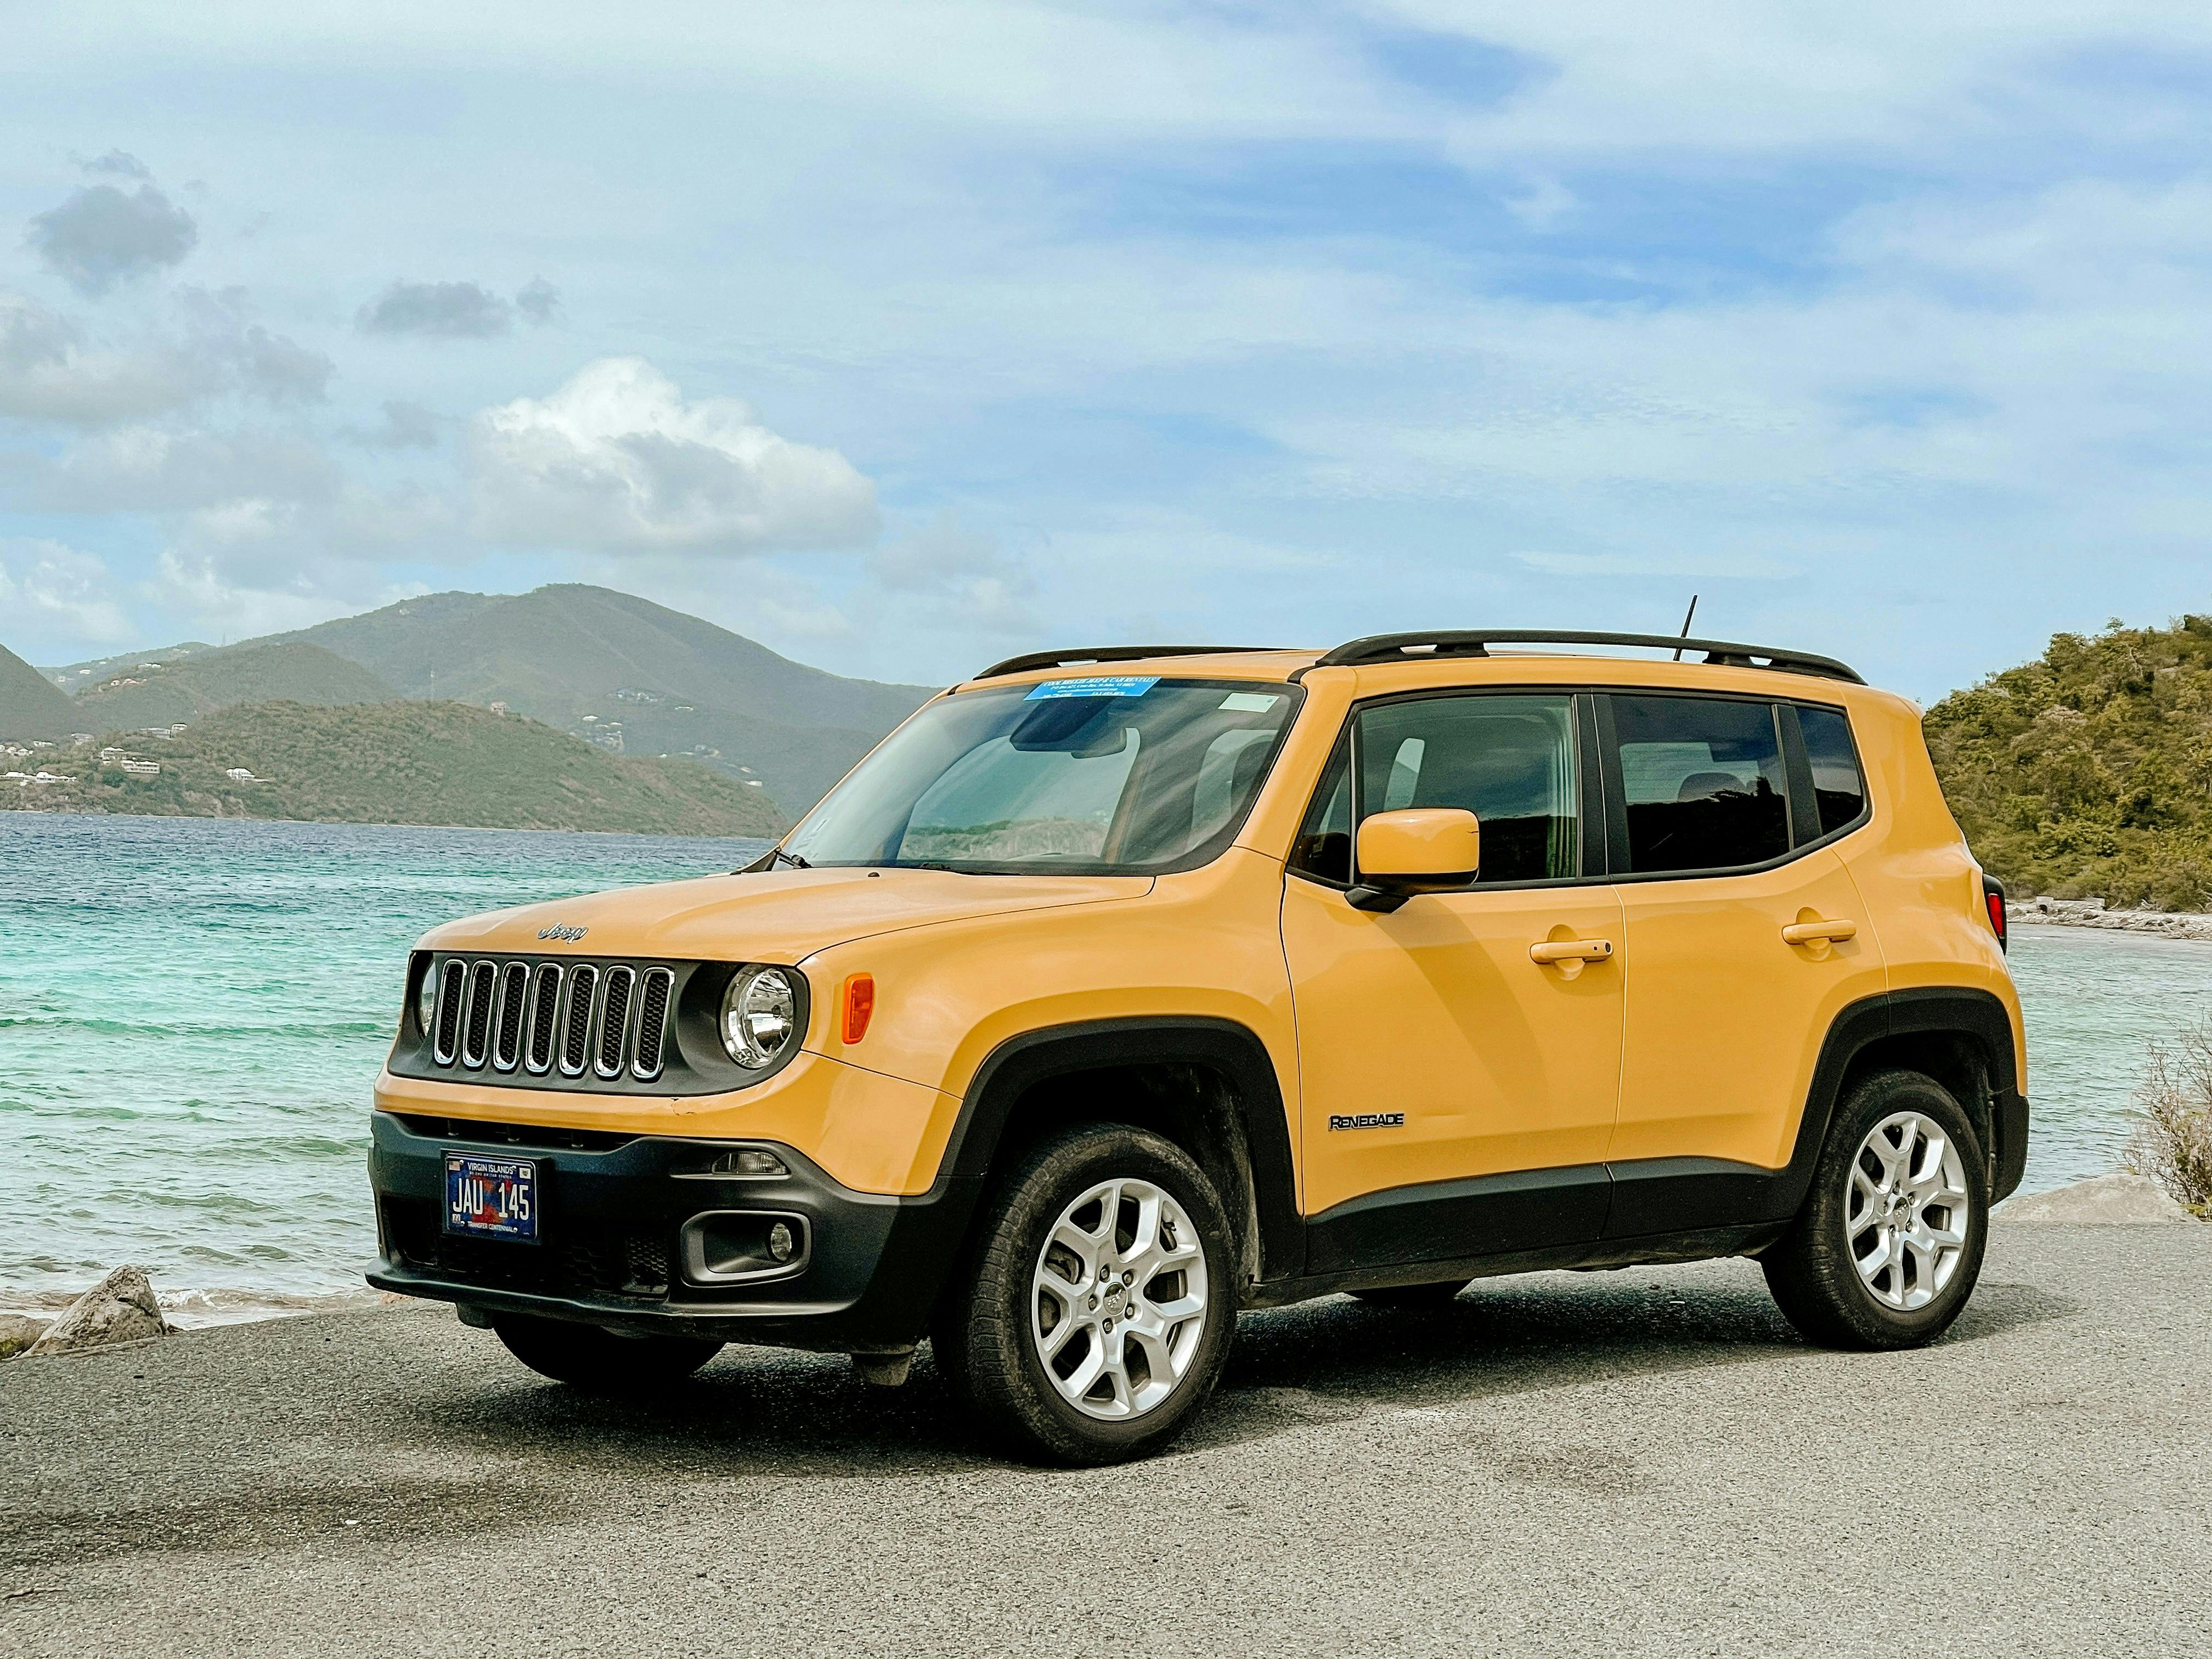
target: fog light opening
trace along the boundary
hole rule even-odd
[[[787,1223],[778,1221],[769,1228],[767,1237],[769,1253],[777,1263],[787,1263],[797,1252],[797,1241],[792,1229]]]

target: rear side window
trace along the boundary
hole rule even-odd
[[[1820,834],[1826,836],[1856,822],[1867,808],[1866,789],[1847,716],[1840,710],[1799,705],[1797,714],[1813,780]]]
[[[1630,872],[1645,873],[1729,868],[1759,864],[1782,857],[1790,850],[1787,785],[1773,709],[1766,703],[1709,698],[1616,694],[1611,699],[1626,807]]]

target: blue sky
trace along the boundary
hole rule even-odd
[[[592,580],[648,595],[842,672],[936,683],[1024,647],[1151,636],[1323,644],[1379,629],[1488,624],[1671,629],[1694,591],[1703,629],[1831,652],[1923,698],[2031,654],[2051,632],[2211,608],[2212,14],[2182,5],[1867,5],[1824,16],[1759,5],[1144,4],[876,3],[322,7],[292,4],[11,9],[0,54],[0,642],[40,662],[291,627],[425,591]]]

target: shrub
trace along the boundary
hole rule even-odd
[[[2142,1119],[2130,1141],[2124,1161],[2129,1170],[2154,1178],[2177,1201],[2202,1218],[2212,1219],[2212,1014],[2182,1033],[2173,1048],[2154,1043],[2146,1077],[2138,1097]]]

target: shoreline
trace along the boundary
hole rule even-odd
[[[2061,900],[2041,898],[2006,905],[2008,921],[2030,926],[2047,926],[2139,933],[2176,939],[2212,943],[2212,914],[2106,908],[2101,900]]]

